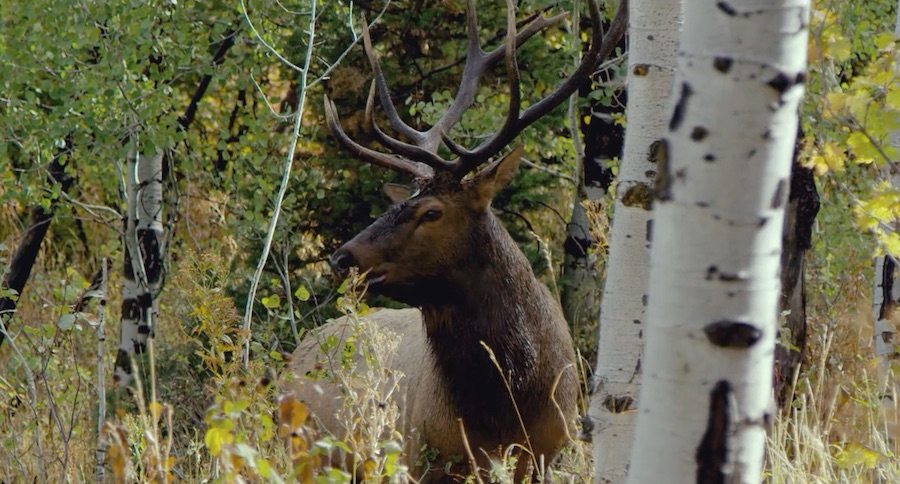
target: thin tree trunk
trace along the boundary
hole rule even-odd
[[[665,132],[666,108],[671,90],[680,14],[680,2],[676,0],[655,1],[637,0],[630,3],[630,38],[627,119],[623,157],[620,169],[610,239],[610,249],[602,302],[597,364],[589,414],[592,430],[595,475],[598,482],[623,483],[628,470],[634,429],[636,403],[641,382],[641,363],[649,266],[652,190],[658,167],[654,157],[661,146],[659,141]]]
[[[675,85],[677,100],[671,112],[667,142],[669,154],[660,166],[651,265],[645,371],[629,482],[760,482],[766,431],[772,405],[772,369],[779,297],[779,271],[784,213],[790,186],[791,155],[796,137],[797,111],[805,80],[809,0],[759,0],[750,7],[745,3],[686,1]]]
[[[133,354],[141,354],[145,351],[148,338],[152,336],[155,329],[158,312],[157,296],[162,278],[162,243],[163,239],[162,212],[162,152],[151,156],[129,155],[126,165],[126,179],[127,211],[124,235],[124,256],[120,343],[115,364],[114,380],[117,385],[126,386],[132,382],[132,368],[131,359]]]
[[[783,235],[783,250],[781,260],[781,292],[780,309],[784,319],[779,334],[775,356],[775,369],[774,376],[775,394],[780,406],[788,404],[793,390],[792,385],[794,376],[802,362],[805,353],[807,334],[806,311],[805,260],[806,252],[811,248],[813,224],[819,209],[819,198],[812,170],[801,165],[798,158],[802,133],[798,131],[792,162],[791,175],[791,187],[786,211]]]
[[[30,208],[27,226],[20,238],[19,243],[11,259],[9,269],[4,276],[0,290],[0,318],[4,318],[5,327],[9,330],[9,323],[16,310],[17,304],[35,263],[43,241],[50,227],[56,202],[53,201],[48,209],[37,205]],[[66,145],[52,160],[48,168],[48,181],[50,185],[59,183],[62,191],[67,191],[71,186],[74,180],[71,176],[67,175],[60,159],[72,150],[67,139]],[[4,342],[6,335],[5,331],[0,331],[0,346]],[[13,294],[2,294],[7,291]]]
[[[581,356],[592,361],[590,348],[582,345],[596,330],[596,320],[600,305],[599,275],[592,252],[594,241],[590,231],[590,223],[585,209],[581,202],[583,198],[577,197],[567,227],[564,248],[564,260],[559,282],[561,306]]]
[[[874,264],[875,279],[873,297],[874,335],[876,356],[879,360],[879,376],[883,384],[888,384],[893,362],[900,359],[900,342],[897,337],[900,327],[897,310],[900,305],[900,283],[897,276],[900,271],[898,264],[899,253],[876,257]],[[900,2],[898,2],[897,13],[895,24],[895,35],[900,36]],[[891,176],[892,187],[900,187],[900,173],[895,172]],[[900,147],[900,132],[894,132],[891,141],[895,147]],[[885,391],[885,399],[890,399],[891,391]],[[900,226],[895,226],[895,230],[900,230]]]
[[[897,331],[893,320],[897,315],[897,308],[900,303],[900,281],[897,276],[900,270],[895,258],[890,256],[882,256],[875,259],[875,282],[873,302],[873,309],[875,321],[875,341],[876,355],[881,359],[884,370],[888,370],[892,361],[900,357],[898,352],[896,339]]]
[[[591,231],[591,222],[587,210],[601,210],[603,201],[614,179],[611,162],[622,155],[624,128],[615,122],[614,114],[624,114],[624,104],[612,103],[606,105],[595,99],[579,114],[575,109],[577,102],[574,96],[570,101],[569,121],[578,160],[576,168],[576,190],[572,212],[567,227],[564,245],[564,259],[559,281],[561,305],[580,356],[586,361],[596,362],[597,339],[602,285],[602,273],[598,266],[598,258],[605,258],[605,254],[598,254],[606,247],[598,247]],[[607,86],[615,82],[614,76],[615,68],[594,73],[592,82],[601,83]],[[592,91],[585,86],[579,94],[586,97]],[[623,35],[618,46],[624,50],[627,44]],[[618,99],[624,98],[624,91],[620,89],[617,94]],[[578,123],[585,117],[589,117],[590,123]],[[590,202],[591,208],[585,209],[584,202]]]

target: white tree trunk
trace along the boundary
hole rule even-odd
[[[880,362],[880,380],[888,384],[891,371],[892,363],[900,357],[900,351],[898,347],[900,340],[897,336],[900,322],[897,317],[897,308],[900,304],[900,281],[898,275],[900,268],[896,262],[900,254],[890,254],[893,258],[886,256],[880,256],[875,259],[875,278],[873,298],[874,334],[876,355]],[[895,35],[900,36],[900,0],[898,6],[895,24]],[[900,131],[893,133],[891,144],[895,147],[900,147]],[[890,175],[893,187],[900,186],[900,172]],[[892,392],[885,391],[885,399],[889,400]],[[900,75],[900,68],[896,68],[895,72]],[[895,230],[900,230],[900,226],[895,226]]]
[[[898,275],[900,268],[894,262],[893,258],[882,256],[875,259],[875,284],[873,296],[873,309],[875,324],[874,334],[876,354],[880,360],[882,368],[883,378],[886,378],[890,370],[892,361],[898,358],[897,343],[897,329],[894,325],[894,320],[897,315],[897,308],[900,303],[900,281]]]
[[[642,389],[629,483],[759,482],[772,395],[772,367],[779,295],[779,267],[783,222],[797,122],[797,112],[805,78],[809,0],[701,1],[686,1],[675,85],[676,100],[669,123],[668,156],[660,162],[651,263],[644,385]]]
[[[597,363],[589,414],[593,428],[592,436],[596,481],[618,483],[624,481],[628,469],[634,430],[635,412],[641,377],[641,363],[649,268],[649,234],[654,181],[658,169],[654,156],[664,134],[675,63],[681,9],[680,0],[631,0],[629,4],[629,72],[627,82],[626,128],[623,159],[619,172],[608,263],[602,303]]]
[[[127,209],[124,238],[124,274],[120,342],[115,365],[114,381],[120,386],[128,386],[132,380],[131,357],[135,354],[141,354],[145,351],[148,339],[155,329],[158,310],[157,296],[162,278],[162,244],[163,240],[162,211],[162,153],[149,156],[129,155],[126,165],[126,183]]]

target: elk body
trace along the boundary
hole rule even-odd
[[[529,263],[491,210],[491,198],[513,178],[522,152],[521,147],[478,171],[523,129],[568,98],[615,45],[625,28],[624,2],[605,37],[599,33],[599,9],[594,1],[590,2],[594,31],[591,48],[573,74],[546,97],[521,113],[515,47],[540,30],[562,18],[537,16],[517,33],[512,0],[507,1],[508,15],[506,43],[492,52],[481,51],[473,1],[467,1],[468,53],[462,81],[453,104],[431,129],[420,132],[402,121],[394,108],[368,34],[364,29],[364,43],[375,77],[365,113],[379,142],[394,153],[389,155],[358,145],[343,132],[333,103],[326,99],[327,122],[338,141],[361,160],[409,174],[415,179],[412,190],[391,184],[385,188],[395,205],[332,255],[332,267],[343,276],[353,267],[365,274],[369,291],[380,293],[414,307],[400,310],[376,309],[367,318],[401,336],[398,353],[390,365],[404,374],[393,400],[400,406],[409,464],[415,464],[423,444],[437,451],[438,461],[424,481],[448,479],[441,471],[444,462],[453,459],[467,463],[472,454],[483,466],[485,455],[494,456],[516,444],[530,455],[520,456],[520,464],[551,461],[573,429],[578,388],[571,337],[557,301],[535,277]],[[470,151],[445,136],[472,102],[481,75],[503,58],[510,83],[510,104],[506,121],[498,132]],[[323,325],[318,336],[304,340],[295,351],[288,369],[294,376],[287,389],[310,407],[321,427],[341,438],[344,429],[335,417],[341,392],[335,384],[301,377],[320,366],[319,342],[323,337],[347,335],[349,322],[343,318]],[[388,137],[375,123],[373,111],[376,92],[393,129],[410,142]],[[437,154],[441,143],[457,157],[448,161]],[[529,466],[519,465],[520,478]],[[471,451],[466,450],[462,428]]]

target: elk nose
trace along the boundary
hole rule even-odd
[[[345,275],[351,267],[357,265],[355,258],[350,251],[342,248],[336,251],[330,258],[330,263],[333,270],[340,275]]]

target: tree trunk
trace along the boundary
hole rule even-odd
[[[760,482],[766,432],[772,405],[772,369],[779,297],[779,271],[784,213],[788,195],[792,153],[805,77],[809,0],[760,0],[752,4],[727,2],[686,2],[675,86],[677,100],[670,114],[667,157],[660,160],[651,266],[645,368],[629,482]]]
[[[900,303],[900,282],[897,277],[900,272],[895,258],[890,256],[882,256],[875,259],[875,282],[873,302],[873,309],[875,321],[875,342],[876,354],[881,360],[883,369],[886,373],[892,362],[900,357],[898,350],[896,319],[899,314],[896,309]]]
[[[615,114],[624,114],[624,83],[615,79],[615,69],[609,69],[594,73],[591,82],[585,84],[622,84],[616,91],[613,102],[595,99],[579,114],[574,112],[574,106],[570,105],[570,121],[573,125],[580,124],[580,130],[573,128],[573,137],[578,130],[584,142],[582,146],[575,137],[576,153],[580,160],[576,169],[576,191],[572,213],[568,222],[564,247],[564,262],[559,282],[561,304],[572,333],[573,339],[582,359],[589,362],[596,362],[597,338],[600,311],[602,271],[598,267],[598,259],[604,260],[606,247],[599,247],[591,232],[592,226],[587,210],[602,210],[602,204],[615,177],[611,163],[622,155],[625,128],[616,123]],[[592,90],[586,86],[579,93],[583,96],[588,96]],[[626,49],[625,37],[620,40],[619,48]],[[587,123],[578,123],[587,116],[591,120]],[[590,203],[590,207],[586,210],[584,202]]]
[[[654,151],[661,147],[659,141],[665,132],[666,108],[671,90],[680,14],[680,2],[676,0],[655,1],[633,0],[630,4],[630,38],[627,119],[623,157],[620,169],[610,239],[610,249],[603,295],[597,363],[589,415],[592,426],[592,433],[595,474],[599,482],[623,482],[629,467],[636,404],[641,378],[641,362],[649,265],[652,189],[658,168],[654,158]]]
[[[4,276],[0,290],[0,316],[3,320],[6,330],[10,329],[9,323],[16,310],[17,304],[37,258],[42,243],[49,229],[55,205],[55,199],[48,209],[37,205],[30,208],[27,226],[20,237],[19,243],[11,259],[9,269]],[[59,183],[63,192],[68,191],[74,180],[71,176],[67,175],[60,159],[71,151],[70,141],[66,139],[66,145],[52,160],[48,168],[48,181],[51,185]],[[0,331],[0,346],[4,341],[6,336],[5,332]],[[8,291],[13,294],[4,295]]]
[[[780,304],[781,314],[785,315],[776,345],[774,381],[776,397],[780,407],[788,404],[791,397],[793,378],[801,363],[805,352],[807,335],[805,277],[805,254],[811,248],[812,230],[814,221],[819,209],[819,198],[812,170],[801,165],[798,158],[802,134],[799,130],[792,160],[790,193],[786,210],[783,234],[783,250],[781,260],[781,297]]]
[[[590,223],[585,209],[581,202],[584,198],[576,197],[570,219],[567,224],[566,237],[564,245],[564,260],[559,282],[561,306],[581,356],[592,362],[592,352],[589,339],[596,330],[596,320],[600,305],[599,274],[596,267],[596,258],[592,253],[594,241],[590,231]],[[584,193],[581,189],[578,193]]]
[[[162,277],[162,244],[163,236],[162,217],[162,152],[152,156],[130,155],[126,165],[126,181],[127,211],[124,235],[124,256],[120,343],[115,364],[114,380],[118,386],[128,386],[132,380],[132,370],[131,359],[134,354],[144,354],[148,338],[152,336],[155,329],[158,312],[157,297]]]
[[[899,270],[897,258],[900,254],[888,254],[890,255],[876,257],[874,264],[875,279],[873,297],[874,335],[876,356],[879,360],[879,378],[883,385],[888,384],[893,362],[900,359],[900,341],[897,337],[900,326],[900,314],[896,311],[900,302],[900,281],[896,281]],[[898,2],[897,13],[895,24],[895,35],[900,35],[900,2]],[[892,187],[900,187],[900,173],[895,171],[891,176]],[[891,141],[894,146],[900,146],[900,132],[894,132]],[[886,388],[884,394],[885,404],[889,406],[892,392]],[[900,226],[894,226],[895,230],[900,230]]]

